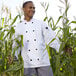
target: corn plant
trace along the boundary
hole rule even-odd
[[[76,34],[72,32],[75,31],[76,31],[76,28],[73,29],[71,28],[72,24],[76,24],[76,21],[70,21],[67,16],[68,15],[69,5],[68,0],[63,0],[65,1],[60,0],[60,2],[64,4],[65,9],[63,10],[66,10],[62,13],[61,17],[60,15],[58,19],[55,24],[53,17],[47,17],[47,12],[49,5],[50,4],[43,3],[41,4],[43,7],[45,11],[46,15],[44,19],[44,21],[47,21],[49,26],[53,29],[51,30],[55,30],[54,31],[59,28],[59,31],[57,31],[57,34],[59,34],[58,37],[59,35],[59,39],[61,43],[60,47],[59,52],[56,52],[56,50],[52,48],[47,45],[47,49],[49,52],[50,58],[51,66],[53,70],[54,76],[76,76],[76,72],[75,74],[76,68],[76,63],[75,65],[76,59],[76,42],[75,44],[76,40]],[[61,19],[62,21],[62,25],[61,23],[62,26],[57,27],[57,25]]]
[[[23,36],[21,35],[15,36],[15,31],[14,27],[16,26],[13,26],[16,21],[18,18],[18,17],[21,18],[20,15],[17,15],[13,20],[11,16],[12,16],[10,11],[10,13],[7,12],[8,8],[6,9],[5,9],[4,13],[6,11],[8,16],[3,17],[3,13],[1,14],[0,21],[0,76],[23,76],[23,60],[21,54],[22,47],[23,45]],[[17,52],[18,56],[17,58],[15,55],[15,54],[17,51],[18,53]],[[3,10],[4,9],[0,10],[3,11]],[[21,51],[19,52],[18,51]]]
[[[45,15],[44,22],[45,20],[52,29],[53,30],[55,31],[58,27],[57,26],[57,25],[62,17],[61,15],[56,22],[55,24],[53,17],[48,17],[47,12],[47,11],[49,7],[49,2],[48,4],[43,2],[42,4],[41,2],[42,8],[43,6],[45,13]]]
[[[75,68],[74,64],[76,64],[72,61],[76,61],[76,59],[74,58],[76,58],[75,54],[76,42],[75,44],[76,38],[75,32],[74,34],[73,31],[70,26],[72,24],[76,24],[76,21],[70,21],[67,16],[68,16],[68,12],[69,6],[68,0],[66,0],[64,1],[65,5],[65,13],[64,11],[62,20],[63,28],[61,28],[61,29],[63,33],[62,38],[60,38],[61,42],[62,42],[61,45],[62,47],[63,45],[62,50],[64,51],[64,55],[65,53],[68,60],[68,62],[65,62],[66,68],[64,72],[64,75],[69,76],[75,76],[76,75],[75,72]],[[61,0],[59,1],[63,2]],[[69,55],[68,56],[68,54],[69,54]]]

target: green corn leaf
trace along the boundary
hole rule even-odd
[[[10,33],[10,30],[5,36],[3,39],[4,40],[7,38]]]
[[[46,47],[49,57],[50,60],[51,58],[51,56],[49,47],[46,43]]]
[[[49,4],[47,4],[47,6],[45,10],[46,12],[48,10]]]
[[[55,30],[59,27],[54,26],[53,26],[52,30]]]
[[[47,19],[47,17],[45,17],[44,20],[45,22]]]
[[[60,20],[63,16],[59,16],[59,17],[55,25],[56,26]]]
[[[4,23],[4,18],[2,18],[2,28]]]
[[[0,27],[0,33],[1,31],[3,28],[4,27]]]
[[[53,38],[49,43],[48,45],[49,45],[57,38]]]
[[[8,49],[7,43],[7,39],[5,42],[5,46],[6,56],[7,54],[7,47]]]
[[[52,17],[50,17],[48,21],[48,23],[51,21]]]
[[[67,4],[66,6],[65,13],[66,17],[67,15],[67,13],[69,8],[69,4]]]
[[[75,23],[76,25],[76,21],[71,21],[71,23]]]
[[[75,23],[76,25],[76,21],[72,21],[71,23]]]
[[[51,20],[50,25],[51,28],[54,28],[54,21],[52,17],[50,17],[49,21]],[[48,23],[49,23],[49,22],[48,22]]]
[[[71,21],[68,25],[72,24],[72,23],[76,24],[76,21]]]
[[[20,20],[21,19],[21,15],[19,15]]]
[[[76,28],[74,28],[73,31],[76,31]]]
[[[13,25],[16,21],[19,15],[17,15],[14,19],[12,23],[9,25]]]
[[[10,31],[11,33],[15,33],[15,31],[14,27],[11,27]]]
[[[47,46],[44,50],[44,52],[47,48],[56,38],[54,38],[49,42],[50,43],[45,45]]]
[[[50,21],[50,26],[52,29],[52,25]]]
[[[21,35],[21,44],[23,47],[23,35]]]
[[[12,19],[11,14],[10,12],[9,19]]]
[[[59,0],[60,2],[64,4],[65,3],[61,0]]]
[[[0,36],[0,40],[2,40],[4,36],[4,32],[5,31],[1,32]]]
[[[4,25],[4,27],[8,27],[8,25]]]
[[[54,21],[52,17],[52,22],[54,27]]]
[[[15,64],[13,67],[6,70],[4,71],[7,72],[11,72],[12,70],[12,72],[20,70],[23,66],[23,64],[19,64],[18,66],[18,62],[16,66]]]

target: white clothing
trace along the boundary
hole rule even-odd
[[[52,31],[52,29],[46,24],[45,23],[45,22],[34,19],[32,19],[28,22],[25,20],[20,23],[17,25],[16,24],[15,30],[17,34],[22,35],[23,35],[23,42],[24,46],[22,51],[22,55],[24,62],[24,68],[33,68],[43,66],[49,66],[50,64],[49,58],[47,50],[43,50],[47,47],[46,46],[45,44],[49,44],[50,41],[54,38],[55,38],[56,35],[54,31]],[[57,38],[49,45],[54,48],[55,48],[58,52],[60,44],[59,43],[57,40]]]

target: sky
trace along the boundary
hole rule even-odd
[[[34,2],[36,9],[35,8],[36,11],[34,16],[35,18],[43,20],[45,16],[45,13],[43,8],[40,3],[40,2],[44,2],[49,3],[48,13],[47,11],[47,13],[49,17],[52,16],[56,22],[57,18],[62,14],[59,12],[59,7],[57,6],[61,6],[64,7],[64,3],[63,5],[59,0],[30,0]],[[3,5],[7,6],[12,12],[12,13],[14,17],[17,13],[17,8],[21,7],[23,3],[24,2],[29,0],[0,0],[0,7]],[[68,10],[68,15],[69,19],[73,20],[75,17],[73,16],[76,16],[76,9],[75,11],[76,4],[76,0],[68,0],[70,5],[69,12]],[[63,1],[65,0],[61,0]],[[20,9],[19,11],[21,11]]]

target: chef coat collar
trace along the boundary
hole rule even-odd
[[[29,23],[29,22],[33,23],[34,21],[33,17],[30,21],[23,20],[24,23]]]

